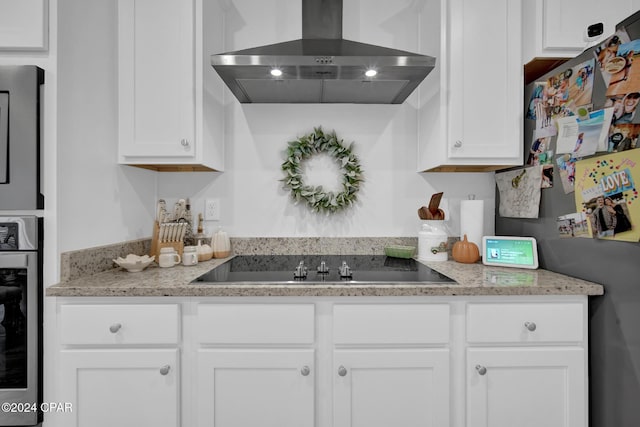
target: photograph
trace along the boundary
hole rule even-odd
[[[640,91],[640,65],[633,65],[637,63],[636,58],[640,51],[640,39],[626,43],[620,44],[617,49],[616,56],[608,60],[604,65],[604,74],[607,73],[611,76],[605,96],[624,95],[628,93]]]
[[[527,161],[527,165],[532,165],[532,166],[544,164],[550,164],[552,160],[553,151],[549,150],[551,138],[549,137],[542,137],[534,140],[532,144],[530,149],[529,154]]]
[[[542,90],[542,96],[549,115],[554,117],[558,116],[563,117],[574,115],[576,107],[591,104],[592,101],[593,77],[595,62],[594,58],[570,68],[568,68],[563,71],[548,78],[545,85]]]
[[[618,124],[640,122],[640,114],[636,119],[636,112],[637,106],[640,100],[640,92],[633,92],[623,95],[618,95],[607,97],[603,108],[613,108],[612,124]]]
[[[610,126],[609,143],[608,152],[619,152],[628,150],[638,148],[638,137],[640,133],[640,124],[618,124]]]
[[[630,219],[629,211],[626,201],[621,193],[609,196],[600,195],[590,199],[583,204],[590,221],[592,233],[594,238],[603,238],[607,237],[614,238],[618,234],[624,233],[633,229]]]
[[[556,157],[556,164],[558,168],[563,189],[566,195],[574,191],[575,173],[575,164],[577,160],[576,158],[571,156],[571,154],[564,154]]]
[[[585,237],[590,237],[587,222],[587,216],[582,212],[579,212],[561,216],[557,218],[556,223],[557,223],[559,236],[562,238]]]
[[[541,188],[549,188],[553,187],[553,165],[551,164],[545,164],[544,166],[543,164],[542,175],[542,179]]]

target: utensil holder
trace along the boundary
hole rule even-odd
[[[184,241],[162,242],[159,239],[159,234],[160,226],[158,222],[154,221],[153,235],[152,239],[150,252],[150,256],[155,255],[157,260],[160,254],[160,250],[165,247],[170,247],[174,248],[177,253],[182,257],[184,249]]]

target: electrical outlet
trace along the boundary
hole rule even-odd
[[[209,220],[220,221],[220,199],[205,199],[205,220]]]

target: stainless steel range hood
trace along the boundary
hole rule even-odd
[[[211,56],[211,64],[241,103],[328,103],[401,104],[435,67],[435,58],[429,56],[367,44],[342,39],[342,0],[302,0],[302,39],[226,53]],[[377,74],[371,77],[364,76],[367,70],[374,70]],[[275,69],[282,71],[280,76],[274,76],[270,73]]]

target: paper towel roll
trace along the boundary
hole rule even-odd
[[[461,231],[460,238],[462,239],[466,233],[468,241],[475,243],[477,245],[482,257],[482,242],[484,218],[484,200],[461,200],[461,206],[460,225]]]

